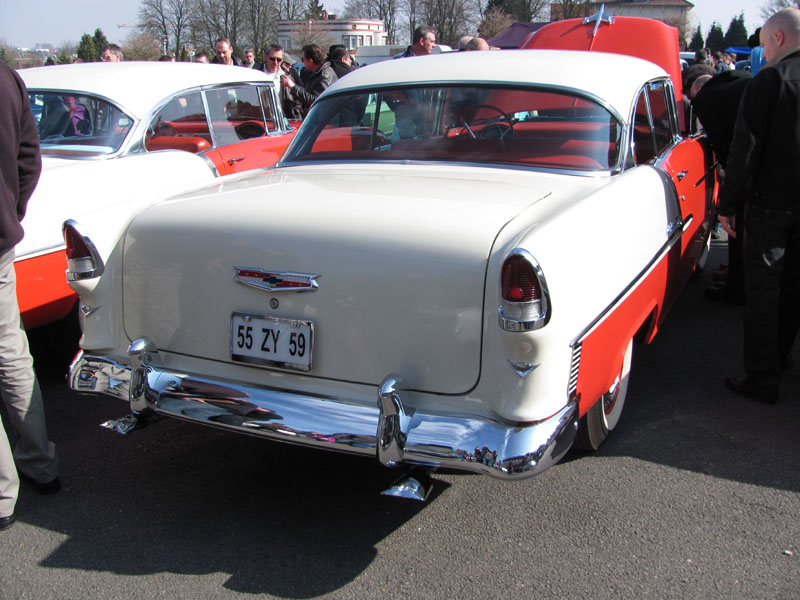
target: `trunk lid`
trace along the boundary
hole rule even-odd
[[[231,315],[235,312],[314,322],[312,376],[376,385],[390,372],[402,373],[412,389],[448,394],[463,393],[473,387],[479,378],[486,266],[497,233],[522,210],[550,193],[544,185],[535,185],[529,172],[524,178],[510,170],[395,165],[378,167],[295,167],[237,177],[187,196],[153,206],[136,217],[127,231],[124,254],[124,320],[128,337],[150,336],[161,350],[221,361],[231,361]],[[237,283],[235,267],[281,273],[317,275],[318,290],[270,292]]]

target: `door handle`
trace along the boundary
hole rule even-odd
[[[688,174],[688,170],[686,170],[676,174],[676,179],[677,177],[678,181],[683,181]]]
[[[239,157],[235,158],[231,158],[227,161],[229,165],[232,165],[242,161],[245,160],[245,157]]]

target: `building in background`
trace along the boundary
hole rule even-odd
[[[366,19],[338,19],[333,15],[329,15],[327,19],[311,20],[284,20],[278,22],[278,42],[283,48],[292,53],[298,53],[305,44],[315,43],[325,51],[329,46],[335,44],[342,44],[349,50],[353,52],[363,46],[386,45],[388,36],[382,20]]]

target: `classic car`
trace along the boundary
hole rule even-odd
[[[43,157],[43,172],[23,223],[26,238],[16,247],[17,289],[24,324],[29,328],[62,319],[78,300],[63,278],[66,265],[61,228],[63,220],[96,211],[110,215],[110,222],[126,223],[125,212],[188,186],[226,174],[275,165],[297,129],[285,120],[272,83],[259,71],[214,65],[133,62],[129,63],[99,63],[41,67],[21,70],[37,123]]]
[[[706,256],[716,192],[712,154],[704,139],[683,134],[679,85],[655,62],[613,53],[561,50],[456,53],[391,61],[357,70],[330,87],[315,104],[281,161],[273,169],[236,176],[148,207],[133,218],[119,241],[97,243],[91,224],[65,223],[72,282],[84,309],[82,349],[70,369],[71,389],[125,399],[133,412],[106,425],[125,433],[154,417],[167,416],[295,444],[371,456],[386,464],[424,471],[444,466],[512,480],[536,475],[555,463],[574,445],[595,450],[618,425],[626,399],[634,341],[651,342],[672,303]],[[657,58],[678,68],[676,31],[655,21],[618,19],[614,24],[563,20],[540,30],[570,44],[603,37],[664,34],[669,42]],[[386,493],[422,499],[428,489],[416,472]]]

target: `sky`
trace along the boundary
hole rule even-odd
[[[0,39],[13,47],[33,47],[38,43],[48,43],[58,46],[63,42],[78,42],[83,33],[93,34],[95,29],[99,27],[111,42],[121,43],[133,29],[119,26],[136,24],[139,0],[0,0]],[[690,0],[695,6],[690,13],[694,18],[692,30],[699,24],[704,38],[715,19],[725,33],[732,18],[744,10],[746,27],[749,34],[762,24],[761,9],[767,0]],[[331,12],[340,11],[346,0],[323,0],[322,4]]]

